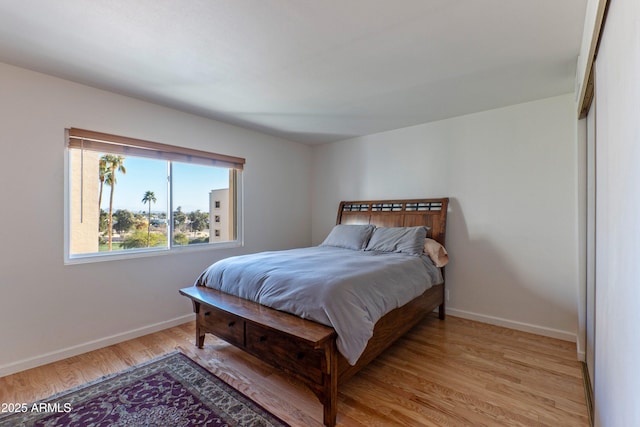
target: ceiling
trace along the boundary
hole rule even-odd
[[[268,133],[307,144],[328,142],[379,132],[572,92],[587,0],[130,0],[1,0],[0,5],[0,61]]]

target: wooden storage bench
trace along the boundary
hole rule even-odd
[[[301,380],[316,394],[324,407],[324,424],[330,426],[335,425],[337,410],[337,371],[338,359],[335,347],[335,338],[336,334],[334,329],[293,315],[269,308],[250,301],[209,288],[197,286],[180,289],[181,294],[191,299],[196,317],[196,342],[198,347],[203,348],[205,333],[211,333]]]

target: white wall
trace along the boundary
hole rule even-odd
[[[596,63],[596,292],[595,395],[594,399],[596,426],[623,427],[640,425],[640,365],[637,360],[640,353],[640,80],[640,3],[636,0],[611,0]]]
[[[446,273],[450,299],[448,313],[575,341],[577,328],[578,260],[578,231],[576,223],[578,205],[576,116],[572,94],[548,99],[314,147],[312,241],[319,244],[332,227],[338,201],[345,200],[449,196],[451,201],[447,230],[447,245],[452,258]]]
[[[312,149],[303,145],[36,73],[0,63],[0,142],[3,154],[0,158],[0,198],[2,202],[0,234],[0,376],[191,319],[191,303],[177,294],[179,288],[191,285],[199,272],[213,261],[235,254],[310,245],[310,174]],[[244,233],[246,245],[242,248],[167,255],[129,260],[65,266],[63,262],[63,231],[64,131],[67,127],[83,128],[243,157],[247,160],[244,175]]]

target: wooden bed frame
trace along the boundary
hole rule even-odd
[[[356,364],[351,366],[336,349],[336,334],[333,328],[264,306],[247,300],[205,287],[193,286],[181,289],[180,293],[192,300],[196,319],[196,344],[201,349],[204,344],[205,333],[211,333],[240,348],[302,381],[316,394],[323,406],[323,421],[326,426],[332,427],[336,424],[338,386],[365,366],[437,307],[439,311],[439,319],[445,319],[444,283],[432,287],[423,294],[403,306],[388,313],[376,323],[373,336]],[[337,224],[371,224],[388,227],[428,225],[427,236],[444,244],[445,238],[448,198],[433,199],[353,201],[340,203],[338,211]]]

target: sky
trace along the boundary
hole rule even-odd
[[[167,162],[136,157],[125,157],[124,164],[127,173],[117,172],[114,196],[114,211],[118,209],[125,209],[135,212],[148,212],[149,204],[141,202],[146,191],[153,191],[157,201],[151,205],[151,212],[167,212],[168,194],[168,171]],[[180,206],[183,212],[190,212],[198,209],[205,212],[209,212],[209,192],[215,189],[228,188],[229,174],[228,169],[173,162],[173,210]],[[108,211],[110,186],[104,185],[101,208]]]

